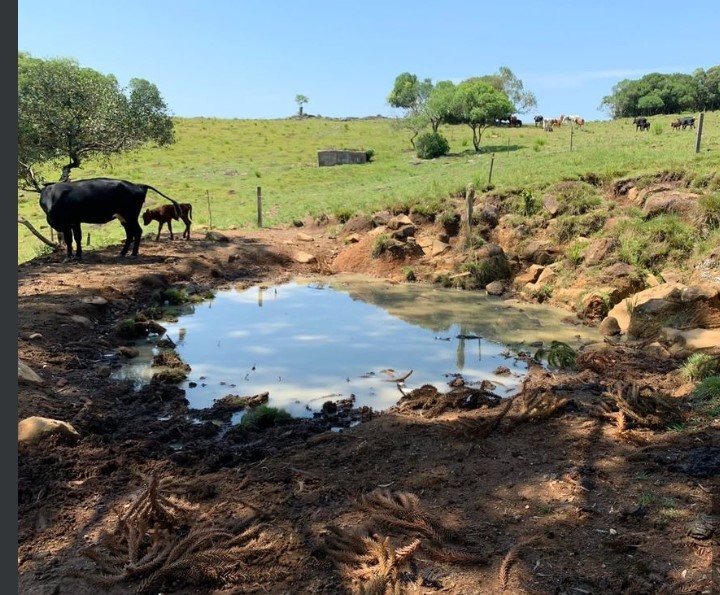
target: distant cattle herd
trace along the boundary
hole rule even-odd
[[[676,120],[672,121],[670,125],[672,129],[676,130],[689,128],[691,129],[695,128],[695,117],[681,117]],[[650,120],[646,117],[635,117],[632,124],[636,126],[636,131],[647,131],[650,127]]]

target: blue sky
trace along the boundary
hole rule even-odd
[[[502,65],[508,67],[538,99],[537,111],[521,116],[530,121],[535,113],[552,117],[573,113],[590,120],[608,119],[598,108],[603,97],[612,93],[612,86],[623,79],[638,79],[649,73],[688,73],[720,64],[720,14],[714,1],[688,0],[676,6],[646,1],[525,1],[492,4],[478,0],[437,1],[315,0],[300,1],[190,0],[19,0],[18,5],[18,48],[40,58],[73,57],[83,66],[116,76],[122,86],[135,76],[156,84],[174,116],[256,119],[284,118],[297,112],[296,95],[303,94],[309,99],[304,112],[329,117],[359,117],[371,115],[400,115],[386,101],[397,75],[408,71],[423,79],[458,81],[497,72]]]

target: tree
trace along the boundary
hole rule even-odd
[[[429,123],[425,110],[425,106],[433,87],[430,79],[419,80],[416,75],[405,72],[396,77],[393,89],[387,99],[390,106],[397,108],[404,109],[405,113],[399,125],[408,129],[413,133],[410,139],[411,144],[415,150],[414,140],[417,136]]]
[[[135,78],[131,80],[128,89],[121,88],[113,75],[105,75],[89,68],[81,68],[75,60],[64,58],[44,60],[36,58],[25,52],[18,52],[18,180],[28,189],[40,191],[42,183],[34,171],[38,166],[48,163],[62,167],[61,181],[69,180],[71,169],[79,167],[84,160],[96,157],[110,157],[136,148],[148,142],[163,146],[174,142],[173,122],[167,107],[156,86],[146,80]]]
[[[480,77],[481,81],[489,83],[497,90],[505,93],[514,106],[514,113],[526,113],[537,108],[537,101],[535,95],[531,92],[524,90],[524,86],[521,80],[516,77],[510,68],[504,66],[500,68],[497,74]]]
[[[295,101],[298,105],[298,115],[299,117],[303,117],[303,104],[308,103],[309,100],[305,95],[299,94],[295,96]]]
[[[435,85],[430,94],[426,103],[425,112],[434,132],[438,132],[439,125],[446,121],[452,115],[454,94],[457,87],[450,81],[440,81]]]
[[[696,111],[720,109],[720,67],[716,66],[705,71],[699,68],[691,75],[680,73],[668,74],[650,73],[637,80],[622,80],[612,88],[612,94],[603,98],[600,107],[609,111],[612,118],[633,117],[640,115],[674,114],[689,110]]]
[[[480,152],[480,142],[483,132],[498,119],[507,119],[513,112],[515,107],[505,93],[496,89],[493,85],[476,78],[461,82],[457,87],[454,94],[452,115],[459,122],[467,124],[473,130],[473,144],[476,152]]]

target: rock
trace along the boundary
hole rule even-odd
[[[694,329],[675,332],[673,338],[675,343],[677,343],[685,349],[691,351],[696,351],[710,349],[720,349],[720,329],[699,329]]]
[[[559,201],[555,197],[551,196],[546,196],[543,200],[543,205],[544,207],[553,218],[558,214],[560,206]]]
[[[514,284],[519,287],[525,286],[527,284],[536,282],[538,278],[543,271],[545,267],[541,266],[542,265],[533,264],[523,273],[517,274],[514,280]]]
[[[664,347],[661,343],[657,342],[653,342],[643,348],[644,352],[658,359],[671,359],[672,355],[669,350]]]
[[[345,243],[357,243],[359,242],[361,238],[359,234],[357,233],[350,233],[344,240]]]
[[[59,420],[37,416],[33,416],[22,420],[18,424],[18,442],[31,444],[36,443],[46,436],[56,434],[77,439],[81,436],[70,423]]]
[[[36,384],[40,384],[44,382],[43,379],[26,364],[19,359],[18,360],[18,381]]]
[[[403,214],[395,216],[388,220],[385,226],[390,230],[397,230],[405,226],[409,225],[414,227],[412,220],[408,216]]]
[[[504,293],[505,289],[505,284],[501,281],[494,281],[485,286],[485,288],[488,295],[496,296],[500,296]]]
[[[391,235],[394,239],[400,240],[404,240],[410,237],[414,236],[416,229],[414,225],[410,224],[408,225],[404,225],[400,227],[393,231]]]
[[[438,240],[434,240],[432,244],[430,250],[430,256],[435,257],[440,255],[450,250],[450,245],[446,243],[442,242]]]
[[[109,377],[112,371],[110,367],[106,365],[102,365],[97,368],[96,372],[96,376],[100,378],[105,378]]]
[[[584,257],[584,261],[587,266],[593,266],[603,262],[616,247],[618,243],[614,238],[601,238],[594,241],[582,251],[581,255]]]
[[[28,339],[33,341],[38,340],[40,340],[44,338],[42,334],[37,332],[33,332],[35,333],[31,333],[28,337]]]
[[[229,238],[225,235],[217,231],[212,230],[206,232],[205,237],[206,240],[224,243],[229,242]]]
[[[555,262],[558,255],[557,251],[551,247],[548,243],[541,242],[534,240],[529,242],[520,255],[522,260],[528,261],[540,265],[546,265]]]
[[[71,318],[72,321],[88,328],[92,328],[93,324],[91,320],[84,316],[78,315],[72,315]]]
[[[140,351],[134,347],[123,346],[118,347],[118,353],[123,356],[130,359],[140,356]]]
[[[311,236],[305,233],[300,232],[296,235],[296,239],[299,241],[306,242],[313,242],[314,238]]]
[[[108,300],[101,296],[89,296],[82,298],[81,302],[85,304],[89,304],[99,306],[104,306],[108,304]]]
[[[499,221],[499,213],[497,208],[493,206],[484,206],[479,213],[479,217],[480,221],[486,223],[489,227],[493,228],[497,226]]]
[[[307,264],[311,263],[316,262],[316,257],[309,253],[302,251],[297,251],[292,255],[292,259],[299,263],[303,264]]]
[[[352,217],[343,225],[343,233],[355,234],[367,231],[373,228],[373,222],[368,217],[356,215]]]
[[[611,316],[607,316],[607,317],[603,319],[599,326],[600,333],[604,336],[615,336],[621,334],[621,329],[618,323],[617,319]]]
[[[482,260],[493,257],[505,255],[502,247],[497,244],[490,243],[478,248],[475,252],[475,256],[477,260]]]

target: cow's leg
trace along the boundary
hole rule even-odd
[[[167,223],[170,235],[170,239],[174,241],[174,237],[172,229],[172,223],[169,219]]]
[[[188,241],[190,238],[190,225],[191,225],[190,221],[186,218],[184,220],[185,226],[185,230],[183,233],[183,238],[187,239]]]
[[[72,229],[76,245],[76,257],[79,261],[82,257],[82,236],[81,225],[79,222],[72,225]],[[69,253],[71,253],[71,245],[69,245],[68,248]],[[68,239],[70,239],[70,235],[68,233]]]
[[[158,232],[157,231],[156,241],[159,241],[161,229],[162,229],[163,223],[162,221],[157,222],[159,223]]]
[[[64,227],[58,231],[59,241],[65,244],[66,248],[66,260],[72,260],[72,230],[70,224],[69,226]]]
[[[129,249],[131,243],[133,239],[133,236],[131,230],[131,224],[122,220],[122,224],[126,234],[126,238],[123,246],[120,253],[120,256],[125,256]]]
[[[130,230],[130,234],[133,240],[132,256],[138,256],[139,247],[141,240],[142,233],[142,229],[137,220],[128,222],[128,229]]]

